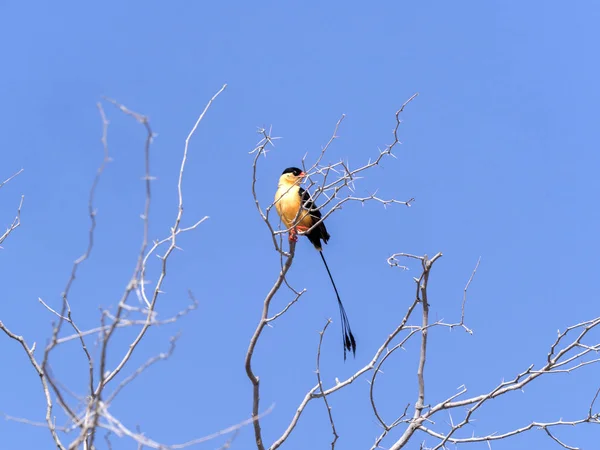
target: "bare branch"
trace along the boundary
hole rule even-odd
[[[360,369],[344,381],[337,382],[336,385],[326,390],[322,393],[318,391],[318,384],[309,390],[296,410],[291,422],[281,436],[271,445],[270,450],[275,450],[285,442],[296,426],[300,418],[306,407],[311,400],[325,395],[329,395],[344,388],[352,383],[366,373],[374,369],[378,361],[395,337],[399,335],[402,331],[406,329],[406,325],[420,299],[416,298],[407,311],[400,324],[391,332],[378,349],[369,363]],[[413,335],[412,330],[407,339]],[[401,344],[406,343],[406,338]],[[419,327],[416,331],[420,331]]]
[[[170,318],[162,320],[155,319],[155,314],[153,314],[153,318],[151,322],[151,326],[157,326],[169,324],[176,322],[180,318],[186,315],[198,307],[198,301],[192,297],[193,303]],[[128,319],[120,318],[117,324],[117,328],[122,328],[136,326],[142,326],[147,323],[147,319]],[[88,336],[94,334],[105,332],[113,326],[110,324],[83,331],[81,331],[81,336]],[[57,339],[57,345],[79,338],[79,334],[75,334],[67,336]],[[105,312],[104,316],[113,320],[117,320],[114,316],[107,311],[103,311]],[[145,315],[149,312],[146,310],[140,310],[139,312]]]
[[[173,353],[175,349],[177,340],[179,339],[179,334],[170,338],[170,346],[167,352],[165,354],[164,352],[149,359],[134,372],[123,380],[106,400],[106,404],[110,405],[121,391],[125,387],[133,381],[147,369],[156,363],[156,362],[165,360],[169,358]]]
[[[543,429],[547,434],[550,438],[566,449],[571,450],[580,450],[579,447],[573,447],[569,446],[561,441],[553,435],[552,434],[548,428],[549,427],[543,427]]]
[[[147,165],[147,189],[146,206],[144,216],[144,240],[139,260],[127,293],[119,304],[124,304],[130,291],[138,282],[138,273],[142,293],[148,305],[148,313],[147,320],[121,360],[116,366],[97,387],[97,391],[101,391],[104,385],[108,383],[118,374],[128,361],[151,324],[151,315],[155,309],[157,300],[167,273],[167,262],[171,254],[176,247],[176,240],[183,215],[183,192],[182,187],[183,179],[190,141],[211,105],[227,86],[225,84],[209,101],[196,121],[185,142],[177,187],[178,193],[178,207],[175,222],[171,229],[170,245],[162,257],[161,272],[152,295],[152,299],[148,301],[145,294],[144,272],[145,274],[144,253],[146,249],[148,220],[148,211],[150,198],[148,164]],[[105,354],[106,344],[116,325],[107,333],[103,350],[103,359]],[[119,311],[116,316],[118,319],[123,308],[119,306]],[[146,152],[146,160],[148,161],[148,152]],[[144,122],[150,131],[146,120]]]
[[[273,316],[267,319],[267,323],[274,321],[282,315],[286,313],[293,304],[297,302],[300,298],[306,291],[306,289],[303,289],[303,290],[297,293],[296,294],[295,298],[281,311]],[[285,281],[285,277],[283,278],[287,285],[287,281]],[[288,284],[288,287],[292,288]]]
[[[21,225],[20,214],[21,216],[21,211],[24,199],[24,196],[21,196],[19,205],[17,209],[17,213],[13,221],[9,226],[5,232],[0,236],[0,246],[4,242],[13,231]],[[8,180],[3,183],[5,183],[16,176],[15,174]]]
[[[275,294],[279,289],[284,279],[292,264],[295,252],[295,242],[291,240],[289,254],[283,267],[273,286],[265,298],[263,304],[263,308],[261,318],[251,339],[245,360],[245,367],[247,375],[253,386],[253,398],[252,417],[256,419],[253,421],[256,445],[259,450],[264,450],[264,446],[260,424],[258,416],[260,398],[259,379],[254,373],[252,366],[252,358],[259,338],[264,328],[269,322],[269,308],[272,300]]]
[[[20,218],[21,210],[24,198],[24,196],[21,196],[21,200],[17,209],[17,214],[15,218],[11,224],[7,229],[0,237],[0,246],[4,242],[13,231],[20,226],[21,222],[20,223]],[[22,168],[8,178],[0,183],[0,189],[6,184],[23,172]]]
[[[89,372],[89,377],[90,395],[93,400],[93,363],[84,341],[82,333],[75,324],[72,319],[71,309],[68,300],[70,290],[75,280],[78,269],[83,262],[88,259],[92,251],[94,244],[94,236],[97,224],[96,219],[96,211],[94,203],[96,191],[101,177],[107,164],[111,161],[108,149],[107,139],[108,127],[108,121],[100,103],[97,104],[102,120],[102,136],[101,141],[103,146],[104,156],[102,161],[98,168],[89,192],[88,203],[88,213],[90,220],[90,227],[88,231],[88,241],[86,250],[73,264],[70,277],[62,294],[61,312],[57,312],[40,300],[47,308],[58,316],[59,320],[54,324],[50,341],[45,350],[41,367],[45,373],[49,371],[49,358],[52,351],[58,344],[58,336],[65,321],[71,324],[76,333],[88,362]],[[56,396],[59,403],[63,409],[74,422],[78,421],[76,414],[68,405],[63,396],[58,386],[51,377],[48,377],[49,383]],[[81,434],[86,433],[85,428]]]
[[[461,326],[470,334],[473,334],[472,330],[469,329],[464,323],[465,311],[465,307],[467,299],[467,293],[468,289],[474,278],[481,261],[481,256],[478,260],[474,269],[464,289],[462,306],[461,307],[461,320],[459,324]]]
[[[316,366],[316,372],[318,383],[319,391],[321,392],[322,396],[327,412],[332,430],[333,438],[331,445],[332,450],[336,449],[335,448],[335,444],[339,437],[336,430],[330,406],[328,402],[327,397],[324,392],[323,386],[321,378],[320,363],[321,348],[324,335],[332,320],[328,319],[323,329],[319,334],[319,342],[317,351]]]
[[[22,168],[2,182],[0,182],[0,188],[1,188],[6,184],[23,172],[25,170]]]
[[[470,438],[457,438],[453,435],[471,421],[473,414],[488,401],[511,392],[522,389],[539,377],[550,373],[567,372],[586,366],[588,364],[581,363],[567,370],[555,371],[557,367],[600,349],[599,344],[592,346],[583,346],[584,350],[571,357],[567,357],[570,351],[576,348],[581,348],[581,341],[589,332],[600,324],[600,317],[567,328],[564,332],[559,334],[555,341],[551,346],[546,363],[540,370],[533,370],[533,364],[517,375],[514,379],[502,382],[488,393],[461,400],[455,400],[459,396],[466,392],[466,388],[448,399],[433,406],[426,412],[414,419],[409,428],[414,426],[441,441],[432,449],[437,450],[445,448],[446,442],[454,444],[476,442],[486,442],[503,439],[519,434],[534,428],[540,428],[544,429],[564,425],[578,425],[584,423],[600,423],[599,414],[592,414],[592,410],[598,391],[591,404],[588,415],[585,419],[567,422],[562,420],[548,423],[533,422],[526,426],[501,434],[495,434],[483,436],[474,436]],[[453,425],[447,434],[436,432],[424,425],[424,421],[430,421],[433,416],[440,411],[447,410],[466,406],[470,406],[463,420]],[[561,350],[557,351],[558,346],[565,337],[571,332],[580,329],[579,335]],[[390,448],[394,450],[401,449],[409,441],[405,439],[407,433]],[[596,363],[597,359],[588,363]]]
[[[42,368],[38,363],[34,356],[35,343],[30,349],[26,343],[23,337],[15,334],[6,327],[2,321],[0,321],[0,329],[10,338],[18,342],[26,353],[32,365],[39,376],[46,401],[46,423],[54,441],[58,449],[65,450],[65,449],[57,433],[56,427],[53,421],[53,417],[52,413],[53,405],[45,373]]]
[[[192,440],[179,444],[166,445],[153,440],[141,433],[132,431],[116,418],[106,411],[103,411],[103,415],[109,422],[100,424],[101,427],[106,429],[120,437],[127,436],[142,446],[160,450],[176,450],[185,448],[204,443],[224,435],[237,432],[243,427],[255,421],[257,419],[248,419],[201,438]],[[268,414],[273,410],[273,405],[257,417],[261,418]]]
[[[248,419],[241,422],[237,424],[224,429],[202,438],[189,441],[185,443],[171,446],[172,449],[179,449],[206,442],[210,440],[214,439],[225,434],[234,433],[231,439],[233,439],[238,431],[243,427],[251,423],[255,423],[259,419],[271,413],[275,405],[271,405],[266,411],[260,414],[255,418]],[[226,446],[221,448],[227,448]]]

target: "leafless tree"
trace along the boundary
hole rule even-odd
[[[479,266],[478,261],[464,289],[459,321],[453,323],[440,320],[431,322],[429,310],[431,300],[428,295],[428,284],[433,266],[442,256],[441,251],[432,257],[395,252],[386,262],[392,267],[407,269],[402,260],[419,262],[420,275],[415,278],[415,296],[408,309],[374,354],[368,363],[343,381],[338,380],[334,386],[324,386],[320,365],[321,347],[329,321],[320,332],[316,352],[316,384],[304,395],[287,427],[279,437],[270,443],[264,442],[260,418],[260,381],[253,363],[253,358],[265,327],[285,314],[291,314],[294,306],[307,291],[292,286],[287,277],[294,259],[296,242],[291,240],[288,249],[284,246],[282,238],[290,229],[276,229],[277,218],[272,212],[277,200],[266,207],[261,206],[256,192],[257,174],[261,156],[265,156],[275,139],[263,128],[260,141],[254,150],[252,190],[257,210],[271,235],[273,244],[281,260],[281,270],[274,284],[265,296],[258,325],[251,339],[246,358],[246,373],[252,384],[253,425],[257,450],[275,450],[287,442],[312,400],[321,399],[327,411],[333,437],[330,446],[334,450],[338,436],[328,396],[349,387],[356,379],[369,377],[368,393],[373,413],[382,430],[371,449],[388,448],[395,450],[406,448],[410,442],[423,450],[447,449],[449,445],[484,443],[491,447],[491,442],[507,439],[534,429],[543,430],[553,442],[566,449],[576,449],[557,438],[554,430],[564,427],[600,423],[600,414],[594,408],[598,393],[591,399],[588,411],[579,418],[567,421],[560,418],[552,422],[534,422],[500,433],[468,435],[463,428],[472,421],[482,406],[497,397],[508,395],[549,374],[570,373],[600,361],[596,356],[600,348],[600,343],[590,338],[590,332],[600,324],[600,317],[567,327],[550,346],[544,364],[536,369],[530,365],[510,380],[501,382],[490,391],[468,396],[466,386],[436,402],[426,400],[427,385],[436,381],[426,379],[425,372],[428,350],[428,336],[434,328],[461,329],[472,335],[465,322],[467,292]],[[333,135],[310,165],[303,159],[303,169],[308,175],[308,188],[312,188],[314,199],[321,198],[322,221],[332,214],[340,213],[341,206],[348,202],[377,202],[386,205],[397,204],[409,206],[414,200],[383,199],[373,195],[359,197],[355,195],[355,185],[385,158],[394,156],[393,151],[399,143],[400,116],[407,105],[415,98],[416,93],[396,111],[392,143],[388,145],[375,157],[359,167],[353,168],[343,161],[327,165],[321,165],[324,156],[336,138],[344,116],[337,122]],[[413,398],[400,408],[395,419],[386,421],[380,414],[374,393],[386,362],[409,341],[420,338],[420,347],[416,377],[418,386]],[[271,313],[272,300],[284,286],[292,292],[292,299],[281,311]],[[441,427],[436,419],[452,411],[462,415],[462,419]],[[400,438],[389,440],[390,431],[401,428]],[[303,209],[295,219],[298,224],[301,215],[311,212]],[[382,447],[385,440],[388,446]]]
[[[566,449],[577,449],[557,436],[556,429],[600,422],[600,415],[595,407],[599,391],[590,400],[589,409],[576,419],[529,423],[502,432],[478,435],[468,434],[465,429],[491,400],[519,390],[543,377],[579,371],[600,361],[596,356],[600,346],[592,337],[592,330],[599,328],[600,317],[566,327],[552,342],[541,366],[529,365],[509,380],[500,382],[490,390],[471,395],[465,386],[438,400],[428,398],[429,388],[436,378],[426,378],[430,334],[436,329],[457,329],[473,335],[465,320],[468,290],[479,268],[478,260],[465,286],[457,321],[430,320],[430,307],[436,300],[430,297],[428,288],[433,266],[443,257],[441,252],[432,256],[394,253],[387,260],[388,265],[403,270],[416,263],[419,275],[414,278],[415,292],[408,307],[365,365],[348,377],[329,386],[325,383],[332,375],[323,376],[321,368],[321,348],[331,322],[327,320],[315,341],[315,386],[300,395],[298,406],[282,434],[271,442],[264,442],[261,418],[272,410],[261,405],[261,381],[258,373],[270,371],[271,367],[257,367],[253,358],[260,350],[259,341],[266,339],[265,328],[287,314],[294,314],[294,307],[308,290],[294,286],[287,277],[294,261],[296,242],[284,239],[290,230],[280,228],[274,211],[275,203],[262,206],[256,191],[260,162],[276,139],[267,129],[260,129],[260,141],[252,152],[252,193],[257,211],[267,229],[280,266],[279,274],[263,300],[256,328],[251,337],[245,360],[245,371],[252,387],[248,400],[252,406],[252,417],[213,434],[178,444],[160,443],[128,425],[112,413],[111,406],[127,387],[153,365],[170,357],[176,348],[177,336],[171,338],[168,348],[137,367],[132,367],[132,355],[146,342],[144,338],[151,327],[173,323],[194,310],[198,303],[189,291],[189,305],[168,319],[158,319],[158,310],[169,262],[178,248],[179,236],[200,226],[206,217],[184,224],[184,193],[182,188],[190,142],[211,105],[224,90],[224,85],[210,100],[197,119],[185,141],[177,184],[177,206],[172,225],[162,238],[151,241],[150,228],[152,198],[151,151],[154,135],[148,118],[111,99],[98,104],[102,127],[103,158],[90,189],[88,203],[89,227],[87,245],[82,255],[74,261],[58,306],[39,298],[40,304],[54,319],[48,343],[40,356],[36,356],[36,343],[31,343],[0,320],[0,330],[23,349],[25,359],[39,377],[46,408],[44,423],[8,416],[12,420],[46,428],[57,448],[63,450],[112,448],[111,439],[130,438],[138,448],[179,449],[206,442],[219,436],[229,437],[221,448],[230,448],[239,429],[245,425],[252,426],[257,450],[276,449],[286,444],[314,399],[326,409],[332,437],[328,445],[335,449],[339,436],[331,395],[347,389],[358,379],[367,379],[368,387],[362,392],[369,398],[373,416],[382,429],[370,448],[391,448],[447,449],[451,445],[488,444],[534,430],[542,430],[554,444]],[[85,329],[79,326],[77,300],[71,293],[78,272],[92,255],[96,230],[96,192],[103,174],[111,160],[108,138],[109,122],[103,105],[108,103],[139,123],[144,130],[145,195],[142,212],[142,234],[132,274],[114,308],[101,308],[98,326]],[[341,214],[343,205],[350,203],[411,206],[414,199],[384,199],[375,194],[360,196],[356,194],[356,185],[386,158],[393,157],[399,143],[400,118],[408,104],[417,97],[415,93],[395,113],[392,142],[359,167],[352,167],[344,160],[324,165],[325,156],[337,138],[344,116],[337,122],[332,136],[312,161],[302,160],[303,169],[308,175],[308,186],[324,220],[334,214]],[[376,394],[385,364],[411,340],[419,340],[419,351],[415,354],[417,387],[412,398],[399,407],[393,420],[383,416]],[[68,343],[75,344],[86,369],[86,394],[77,396],[52,370],[55,351]],[[115,337],[122,328],[135,330],[134,337],[114,365],[109,363],[107,352],[116,352]],[[273,312],[273,300],[283,289],[291,292],[291,300],[281,309]],[[20,226],[21,198],[14,220],[0,238],[0,245]],[[156,281],[149,280],[150,259],[157,256],[159,263]],[[461,418],[449,422],[439,417],[452,412]],[[56,424],[57,411],[65,417],[64,424]],[[92,345],[98,345],[99,353],[96,357],[90,350]],[[22,172],[18,171],[1,184],[0,188]],[[303,209],[296,219],[311,212]]]
[[[82,448],[88,450],[99,448],[99,442],[111,449],[111,439],[124,437],[132,439],[139,448],[168,449],[179,449],[202,443],[223,435],[231,435],[222,448],[228,448],[238,429],[253,421],[249,419],[210,435],[177,444],[159,443],[140,430],[130,428],[111,412],[111,406],[117,397],[122,396],[123,390],[155,363],[169,358],[175,349],[177,336],[172,337],[167,351],[158,354],[136,368],[130,368],[132,355],[142,345],[148,328],[173,323],[197,308],[198,303],[190,290],[188,306],[171,317],[158,319],[158,309],[169,262],[178,248],[179,236],[200,226],[208,217],[199,218],[188,225],[184,225],[184,196],[182,185],[191,140],[211,105],[227,86],[223,86],[209,101],[197,119],[185,141],[177,184],[177,206],[172,225],[161,239],[150,241],[151,183],[153,179],[150,169],[151,150],[154,134],[148,118],[111,99],[104,100],[142,125],[146,134],[144,149],[145,174],[144,178],[145,194],[142,215],[142,232],[137,259],[130,278],[114,310],[102,307],[98,325],[90,329],[82,329],[77,322],[77,299],[73,299],[71,293],[78,272],[93,254],[97,214],[95,204],[96,193],[102,176],[111,160],[108,141],[109,123],[102,102],[97,105],[101,119],[103,158],[90,189],[88,201],[89,227],[87,245],[82,255],[75,260],[57,308],[40,298],[39,302],[55,318],[48,343],[40,356],[36,356],[36,343],[31,344],[0,320],[0,330],[21,346],[29,362],[39,377],[46,405],[45,423],[37,423],[25,418],[7,417],[9,419],[47,428],[57,448],[73,450]],[[78,345],[87,367],[87,393],[82,396],[74,394],[70,388],[52,373],[53,354],[61,347],[73,341]],[[122,328],[135,329],[135,336],[114,366],[110,366],[107,356],[109,351],[116,353],[122,346],[115,344],[115,337]],[[15,219],[0,239],[1,244],[20,225],[21,199]],[[148,274],[151,258],[159,259],[159,268],[156,281],[150,281]],[[57,409],[66,417],[65,425],[56,425]],[[90,349],[95,344],[99,349],[99,355],[94,358]],[[22,172],[19,171],[2,183],[1,187]]]

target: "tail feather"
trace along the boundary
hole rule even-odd
[[[356,347],[356,341],[353,335],[351,330],[349,321],[341,300],[336,286],[322,251],[319,248],[319,253],[323,261],[330,279],[332,283],[337,299],[339,308],[342,327],[342,334],[344,350],[344,360],[346,360],[346,352],[351,350],[355,357]]]

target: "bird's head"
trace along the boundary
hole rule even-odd
[[[284,170],[280,178],[279,183],[286,185],[291,185],[300,184],[306,175],[302,170],[296,167],[289,167]]]

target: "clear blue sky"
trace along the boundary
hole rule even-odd
[[[183,332],[173,359],[151,369],[114,404],[113,412],[132,428],[137,424],[156,440],[173,444],[204,435],[249,417],[252,390],[243,368],[243,358],[260,313],[263,298],[275,277],[279,259],[250,198],[251,150],[258,140],[257,127],[273,125],[273,135],[284,137],[262,163],[258,191],[262,202],[270,203],[281,169],[318,153],[342,113],[348,115],[327,161],[343,158],[358,166],[391,140],[394,111],[415,91],[421,95],[406,109],[397,160],[389,160],[358,188],[362,194],[378,186],[381,197],[416,198],[413,208],[351,205],[327,220],[332,238],[325,251],[342,294],[359,345],[356,360],[341,362],[336,305],[323,267],[308,242],[301,242],[290,277],[297,287],[307,287],[308,295],[262,337],[254,365],[262,380],[262,405],[276,407],[262,422],[266,443],[280,435],[307,390],[315,384],[314,361],[319,330],[329,316],[335,320],[323,348],[323,376],[327,386],[349,375],[367,362],[411,302],[415,270],[402,272],[388,268],[384,261],[392,252],[445,253],[431,274],[431,317],[458,319],[463,287],[480,255],[483,261],[470,292],[466,318],[475,335],[438,329],[431,334],[428,402],[445,398],[465,383],[471,394],[482,393],[534,363],[541,365],[558,328],[598,316],[598,171],[599,39],[600,7],[592,2],[377,2],[368,6],[361,2],[108,2],[0,2],[0,39],[3,43],[0,79],[1,179],[23,167],[26,171],[0,191],[0,225],[9,224],[21,193],[25,195],[21,227],[0,250],[0,319],[40,348],[49,334],[51,317],[37,302],[38,297],[57,307],[73,261],[84,249],[87,237],[87,192],[102,156],[100,119],[95,104],[105,94],[148,116],[158,136],[151,152],[154,196],[152,238],[163,236],[171,223],[176,199],[175,182],[184,139],[205,102],[225,82],[230,86],[214,105],[193,142],[185,186],[187,223],[207,214],[211,220],[180,241],[185,251],[176,255],[159,309],[164,318],[187,305],[186,289],[193,289],[200,302],[200,309],[174,326],[151,330],[130,369],[168,346],[168,335]],[[143,128],[108,105],[112,162],[99,188],[97,246],[71,292],[73,308],[82,328],[97,324],[98,305],[115,305],[131,273],[140,237],[143,200]],[[585,415],[600,378],[597,366],[569,375],[557,375],[485,407],[468,432],[503,431],[537,420],[577,419]],[[43,421],[43,398],[36,376],[16,344],[1,337],[0,410],[14,416]],[[329,398],[340,435],[339,448],[368,448],[380,432],[369,406],[365,379]],[[411,345],[388,364],[377,395],[388,418],[415,401],[416,353]],[[331,433],[321,401],[311,404],[286,448],[328,448]],[[0,420],[3,449],[52,448],[48,431]],[[86,359],[73,348],[56,354],[55,367],[83,395]],[[492,447],[496,449],[552,448],[554,444],[539,430]],[[589,449],[597,445],[598,431],[588,427],[556,433],[570,444]],[[244,428],[234,448],[252,448],[252,429]],[[111,358],[120,356],[131,336],[124,332]],[[130,441],[113,441],[115,449],[132,448]],[[274,305],[282,306],[290,299],[281,292]],[[219,440],[199,448],[216,448]]]

